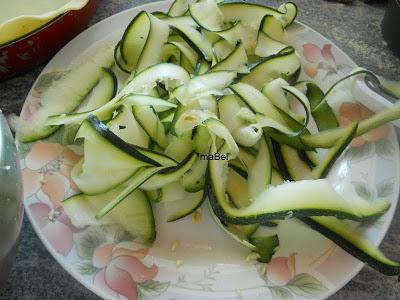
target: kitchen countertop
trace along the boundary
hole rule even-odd
[[[381,4],[368,5],[360,1],[355,1],[351,6],[324,0],[291,0],[299,6],[298,20],[315,29],[334,42],[348,54],[357,64],[392,79],[400,80],[400,59],[395,57],[382,40],[380,29],[380,23],[384,13],[385,5]],[[86,289],[61,268],[45,248],[35,233],[26,217],[23,224],[20,244],[15,264],[6,287],[0,290],[0,299],[98,299],[95,295]],[[400,292],[400,285],[395,278],[382,275],[366,266],[357,276],[330,299],[398,299]],[[25,98],[34,81],[40,73],[44,66],[39,66],[25,75],[0,83],[0,107],[6,115],[10,113],[19,113]],[[92,21],[93,24],[122,10],[152,1],[108,0],[100,0],[96,13]],[[400,233],[400,209],[398,209],[388,233],[381,246],[382,250],[390,257],[399,257]],[[269,0],[260,2],[277,6],[283,1]]]

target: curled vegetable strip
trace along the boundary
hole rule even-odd
[[[175,132],[179,135],[192,130],[196,127],[200,125],[204,125],[212,135],[212,137],[218,137],[224,140],[228,146],[232,158],[236,157],[236,156],[239,151],[239,149],[235,141],[230,132],[222,122],[218,120],[216,116],[213,114],[211,112],[197,109],[192,109],[194,110],[189,110],[183,113],[177,121],[175,127]]]
[[[255,129],[258,128],[273,128],[283,133],[289,135],[293,135],[297,132],[293,132],[290,128],[283,124],[261,113],[254,113],[249,109],[247,107],[243,107],[238,111],[237,116],[244,121],[249,122],[250,124],[243,127],[251,127]],[[245,144],[239,143],[243,146]]]
[[[327,99],[331,92],[341,83],[347,80],[348,79],[355,77],[355,76],[364,74],[365,75],[369,75],[373,77],[377,82],[380,82],[379,78],[373,73],[363,68],[355,68],[350,74],[342,78],[333,84],[328,90],[325,94],[324,98],[321,101],[313,110],[314,111],[318,110],[323,104],[327,102]]]
[[[232,82],[236,77],[236,73],[229,71],[217,71],[194,77],[185,84],[179,87],[172,92],[172,96],[176,98],[179,102],[185,105],[189,104],[190,102],[198,99],[204,97],[211,95],[222,95],[224,91]]]
[[[235,130],[232,134],[234,137],[236,142],[243,146],[247,147],[251,147],[257,144],[257,142],[261,139],[263,131],[261,127],[257,124],[251,124],[249,125],[240,127]]]

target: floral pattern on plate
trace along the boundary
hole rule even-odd
[[[193,242],[190,238],[194,232],[175,234],[182,237],[181,247],[197,253],[204,253],[204,259],[187,254],[184,260],[180,251],[171,251],[171,243],[176,237],[165,237],[165,232],[160,232],[155,244],[151,247],[140,245],[116,225],[93,226],[79,229],[74,227],[62,209],[61,202],[78,191],[70,177],[71,169],[81,157],[82,149],[76,146],[69,146],[71,139],[62,129],[45,140],[19,146],[24,184],[25,208],[36,231],[50,252],[67,271],[84,285],[100,296],[109,299],[231,299],[239,297],[243,299],[303,299],[327,297],[344,285],[361,269],[362,264],[335,245],[296,220],[290,220],[275,230],[279,231],[280,246],[268,265],[246,260],[246,254],[234,249],[235,245],[229,244],[228,249],[238,255],[226,262],[219,262],[213,252],[206,256],[211,244]],[[396,204],[399,184],[399,152],[394,132],[388,125],[359,137],[337,165],[330,179],[334,185],[347,193],[357,193],[368,199],[384,198]],[[300,78],[311,79],[322,85],[324,89],[354,67],[354,63],[334,45],[307,27],[298,23],[289,29],[288,36],[303,60],[304,69]],[[107,36],[119,29],[122,21],[129,21],[141,8],[152,11],[166,10],[169,2],[159,2],[126,11],[105,23],[96,25],[74,40],[74,52],[70,46],[62,50],[45,69],[26,100],[22,114],[27,119],[40,103],[40,94],[54,79],[62,75],[61,66],[68,67],[78,50],[82,53],[91,46],[90,37],[94,35]],[[363,119],[372,113],[355,103],[355,99],[345,98],[336,105],[336,112],[341,126]],[[179,221],[169,232],[179,231],[191,226],[198,226],[198,234],[203,230],[205,238],[213,235],[216,227],[204,212],[195,222],[189,217]],[[375,243],[379,243],[387,230],[394,211],[394,204],[390,211],[372,226],[361,228],[363,234]],[[222,251],[221,261],[227,256],[227,252]]]

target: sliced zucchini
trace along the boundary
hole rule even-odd
[[[156,189],[158,190],[145,191],[145,193],[147,197],[150,201],[151,202],[156,203],[160,202],[161,198],[161,189]]]
[[[201,190],[204,188],[206,172],[208,163],[207,160],[201,158],[201,154],[193,166],[180,178],[180,182],[183,187],[185,191],[193,193]]]
[[[228,57],[232,52],[235,48],[235,46],[225,40],[218,40],[213,44],[213,48],[214,58],[212,64],[214,66],[218,63],[222,61]]]
[[[143,101],[149,101],[142,97],[145,95],[132,97],[123,98],[126,96],[133,93],[139,94],[148,93],[155,87],[157,86],[157,82],[161,82],[166,86],[171,89],[183,84],[189,80],[189,74],[182,67],[169,63],[161,63],[148,68],[134,77],[114,98],[104,105],[97,109],[89,112],[68,115],[64,113],[47,118],[46,126],[76,123],[80,123],[91,115],[96,116],[103,120],[105,115],[110,114],[117,107],[122,104],[123,100],[121,99],[129,99],[132,101],[137,101],[143,105]],[[170,107],[174,107],[175,105],[171,103],[167,105],[165,100],[157,103],[164,103],[163,106]],[[156,103],[151,102],[151,103],[144,104],[156,106]]]
[[[274,157],[276,161],[276,166],[278,170],[278,172],[282,177],[285,181],[293,181],[293,179],[290,174],[288,170],[284,159],[282,154],[281,147],[281,146],[286,144],[281,144],[276,141],[273,139],[271,139],[271,147],[274,154]]]
[[[239,21],[240,22],[235,22],[229,27],[225,29],[220,31],[212,32],[218,36],[227,42],[233,47],[238,43],[242,41],[243,30],[241,22]]]
[[[233,45],[235,45],[240,42],[244,45],[247,54],[250,55],[254,54],[256,46],[257,40],[257,35],[258,29],[242,21],[235,22],[231,27],[227,29],[216,33],[224,39]]]
[[[256,158],[254,154],[248,151],[248,148],[246,148],[240,147],[240,150],[238,154],[238,158],[244,167],[247,172],[249,172],[251,168],[255,165],[256,161]],[[246,175],[246,179],[248,178]]]
[[[163,45],[167,42],[169,33],[169,28],[167,24],[149,13],[143,11],[136,16],[127,27],[121,40],[120,50],[122,59],[124,60],[129,71],[138,73],[155,64],[161,62]]]
[[[135,118],[140,125],[151,139],[151,140],[164,149],[168,144],[167,138],[164,127],[153,108],[149,106],[137,106],[132,108],[133,114]]]
[[[211,136],[207,128],[203,125],[200,125],[194,128],[194,130],[193,139],[192,137],[193,149],[199,154],[208,154],[211,143]]]
[[[296,4],[293,2],[288,2],[281,4],[277,10],[283,14],[279,15],[279,19],[282,23],[285,28],[293,23],[297,15],[297,11],[298,11]]]
[[[274,79],[279,78],[283,78],[287,81],[296,75],[301,66],[300,60],[295,52],[295,49],[291,47],[287,47],[279,52],[277,55],[267,57],[263,60],[254,66],[250,68],[250,73],[242,76],[240,79],[240,82],[247,83],[253,85],[255,88],[260,90],[266,83]]]
[[[283,163],[289,175],[291,180],[298,181],[306,179],[313,179],[312,170],[308,164],[304,162],[301,158],[297,150],[287,145],[280,145],[281,156],[283,160]],[[281,170],[281,173],[284,174],[284,171]],[[277,160],[280,158],[277,156]]]
[[[170,7],[168,12],[168,16],[175,17],[179,16],[183,16],[188,10],[189,6],[189,1],[187,0],[174,0]]]
[[[177,22],[174,22],[174,20],[169,20],[167,21],[171,28],[189,44],[196,52],[199,56],[207,61],[212,61],[213,54],[211,50],[212,46],[210,42],[198,31],[195,28],[187,26]]]
[[[141,185],[152,177],[159,172],[168,168],[164,167],[152,167],[150,168],[144,168],[140,170],[124,184],[122,189],[118,191],[118,194],[113,195],[113,198],[110,198],[106,205],[99,210],[96,214],[96,219],[101,219],[112,211],[120,204],[125,200],[127,196],[136,191]]]
[[[160,188],[168,184],[179,180],[192,166],[196,160],[197,156],[195,153],[191,153],[182,161],[176,166],[170,167],[161,171],[140,186],[141,190],[152,190]]]
[[[208,197],[215,213],[221,218],[227,222],[235,224],[248,224],[263,223],[272,220],[285,219],[293,217],[310,216],[332,216],[359,221],[364,221],[375,218],[383,214],[390,207],[389,203],[382,201],[372,203],[358,197],[347,201],[335,191],[327,181],[323,179],[315,180],[305,180],[297,182],[288,182],[275,187],[270,187],[256,197],[248,207],[241,209],[232,208],[226,200],[225,189],[228,167],[228,162],[220,160],[209,160],[209,172]],[[213,144],[211,153],[215,153],[216,149],[215,144]]]
[[[270,7],[251,3],[235,2],[224,2],[219,5],[221,11],[224,15],[225,21],[231,21],[231,22],[240,20],[242,22],[249,24],[253,27],[258,29],[262,20],[265,15],[270,15],[274,16],[280,20],[285,27],[292,23],[297,14],[297,9],[294,3],[289,2],[284,4],[280,6],[278,10]]]
[[[206,73],[210,70],[210,66],[209,62],[201,58],[200,58],[197,63],[194,71],[194,75],[199,76],[197,75],[202,75]]]
[[[211,71],[233,71],[239,73],[247,73],[249,72],[247,66],[248,61],[246,52],[244,47],[242,43],[240,43],[226,58],[220,61],[214,66],[211,69]]]
[[[223,96],[218,102],[218,106],[220,117],[221,122],[227,127],[232,134],[236,141],[238,141],[236,134],[236,130],[246,124],[238,115],[238,112],[245,106],[240,99],[235,95],[229,94]]]
[[[109,120],[113,113],[119,106],[124,105],[128,106],[145,105],[151,105],[159,111],[167,110],[172,107],[176,107],[176,105],[172,103],[162,99],[156,97],[144,95],[134,94],[127,94],[119,99],[115,97],[113,99],[97,109],[91,111],[63,114],[52,116],[49,117],[47,123],[50,124],[79,124],[90,116],[95,116],[101,120]]]
[[[205,198],[205,194],[203,190],[198,191],[193,193],[185,191],[180,184],[174,184],[172,198],[166,199],[163,195],[163,201],[159,204],[165,212],[167,216],[167,221],[170,222],[178,220],[185,217],[189,215],[195,211],[200,207],[203,202]]]
[[[255,252],[259,254],[260,257],[257,260],[263,263],[269,263],[275,253],[276,249],[279,245],[279,240],[278,235],[274,235],[270,236],[251,236],[249,240],[251,244],[253,244],[256,248]]]
[[[289,145],[294,148],[300,150],[309,150],[311,151],[315,149],[302,143],[301,137],[310,134],[307,128],[304,127],[305,123],[301,123],[295,119],[283,110],[277,107],[275,108],[277,109],[289,128],[296,133],[303,132],[299,135],[295,134],[296,135],[290,135],[284,134],[275,130],[271,130],[268,128],[264,128],[264,131],[275,140],[280,143]]]
[[[76,64],[67,72],[57,80],[53,81],[51,85],[41,93],[40,99],[40,104],[37,109],[28,119],[20,118],[17,123],[16,134],[18,140],[24,143],[32,142],[50,135],[60,127],[56,126],[49,126],[57,124],[47,124],[47,118],[52,115],[72,112],[79,106],[89,93],[97,84],[104,73],[103,67],[110,67],[113,63],[112,51],[108,49],[102,48],[86,57],[84,61]]]
[[[247,180],[234,170],[230,169],[228,172],[228,176],[226,189],[227,195],[229,199],[234,206],[238,208],[242,208],[247,207],[251,203],[249,195],[249,185]],[[248,237],[252,235],[257,229],[259,225],[257,224],[244,225],[240,225],[226,224],[228,230],[234,233],[238,234],[243,237]]]
[[[119,41],[114,48],[114,60],[118,68],[122,71],[127,74],[130,74],[129,67],[124,61],[121,54],[121,48],[120,50],[121,45],[121,41]]]
[[[394,276],[400,275],[400,263],[387,258],[377,247],[365,238],[356,230],[352,229],[346,224],[335,218],[331,217],[310,217],[306,218],[300,218],[300,220],[332,241],[353,256],[369,265],[385,275]]]
[[[267,143],[264,137],[260,141],[260,145],[254,164],[250,170],[249,168],[248,174],[249,196],[250,199],[254,199],[262,192],[267,189],[271,182],[272,170],[272,166],[271,157]]]
[[[241,244],[243,246],[247,248],[252,251],[256,251],[256,247],[249,242],[247,236],[246,236],[241,232],[237,230],[235,230],[236,228],[235,227],[231,227],[229,228],[225,225],[223,223],[219,217],[215,214],[211,206],[210,201],[209,203],[209,209],[212,216],[215,222],[218,226],[220,228],[230,237],[234,240]]]
[[[191,108],[192,104],[195,103],[197,104],[194,100],[187,106],[182,106],[182,112],[179,112],[179,116],[177,116],[173,122],[174,130],[175,134],[179,136],[183,134],[187,134],[188,132],[192,132],[197,126],[204,125],[205,120],[209,118],[216,118],[215,114],[211,113],[210,111],[204,110],[200,108]]]
[[[250,124],[237,128],[236,131],[232,134],[234,134],[235,141],[240,145],[244,147],[252,147],[256,145],[262,137],[263,131],[261,126],[257,124]]]
[[[167,17],[161,18],[162,20],[170,25],[178,24],[182,26],[186,26],[196,28],[198,27],[198,25],[193,19],[190,15],[182,15],[184,16],[171,17]],[[177,37],[180,41],[184,40],[176,34],[175,34],[172,32],[170,35],[169,40],[175,40],[176,42]]]
[[[262,20],[260,26],[260,31],[264,32],[265,33],[274,40],[277,41],[282,41],[284,34],[284,29],[283,25],[279,19],[272,15],[265,15]]]
[[[106,125],[101,122],[95,117],[91,116],[88,120],[93,128],[103,137],[108,141],[120,149],[128,154],[152,165],[157,166],[165,166],[167,167],[172,166],[176,166],[177,162],[173,159],[165,155],[155,151],[135,145],[130,144],[126,143],[112,132],[108,128]],[[84,137],[86,133],[83,129],[81,132],[83,132],[82,137]]]
[[[148,163],[155,166],[161,165],[156,161],[150,158],[146,155],[141,154],[144,153],[151,153],[150,150],[139,147],[126,143],[121,139],[109,130],[107,126],[95,117],[91,116],[87,120],[95,131],[112,144],[119,148],[123,151]],[[86,128],[81,131],[81,127],[80,130],[82,133],[78,132],[77,139],[81,137],[86,138],[86,133],[91,131],[85,129],[90,127],[86,125]],[[169,158],[165,161],[176,162],[170,158]],[[167,158],[166,156],[163,157]]]
[[[249,188],[247,178],[242,177],[240,174],[233,169],[228,170],[228,175],[226,185],[226,192],[229,199],[235,207],[240,208],[247,207],[250,203],[249,192]]]
[[[212,44],[214,44],[221,39],[219,35],[214,32],[206,30],[207,29],[201,28],[200,27],[200,31],[203,36]]]
[[[170,43],[168,43],[163,46],[162,59],[161,57],[162,62],[168,62],[178,64],[180,64],[181,60],[181,51],[174,45]]]
[[[199,58],[198,54],[184,41],[181,42],[177,41],[171,41],[169,43],[175,46],[182,53],[189,63],[193,70],[196,66],[197,62]]]
[[[95,215],[98,210],[104,206],[120,192],[124,187],[122,186],[100,195],[91,196],[80,194],[68,198],[62,202],[63,209],[69,217],[73,225],[78,228],[83,228],[87,226],[106,224],[118,224],[135,239],[146,244],[152,243],[156,238],[155,222],[151,205],[143,192],[136,190],[126,197],[125,201],[117,207],[106,217],[100,220],[95,219]]]
[[[123,35],[121,40],[120,49],[121,57],[126,65],[126,68],[131,72],[134,70],[139,60],[139,58],[145,46],[151,26],[149,17],[145,11],[141,11],[138,15],[135,16],[127,27]]]
[[[193,77],[186,85],[183,85],[174,90],[172,94],[178,101],[184,105],[186,105],[192,101],[206,96],[213,95],[221,95],[224,89],[228,87],[236,77],[236,73],[231,71],[216,71]]]
[[[149,33],[147,37],[146,42],[141,53],[135,68],[135,73],[139,73],[149,67],[161,62],[162,53],[163,45],[167,42],[169,34],[169,26],[165,22],[160,20],[149,13],[146,13],[148,18],[150,22],[150,26]]]
[[[108,128],[115,134],[127,143],[143,147],[147,147],[149,143],[149,137],[143,129],[136,120],[132,112],[131,107],[123,105],[119,110],[118,115],[107,123]]]
[[[248,107],[256,113],[260,113],[269,118],[275,121],[282,126],[287,128],[286,123],[279,112],[276,108],[270,101],[269,99],[265,97],[262,93],[252,86],[248,84],[242,83],[236,83],[238,84],[231,85],[230,89],[246,103]],[[291,131],[288,127],[286,130]]]
[[[228,150],[226,154],[228,158],[227,160],[234,159],[239,151],[239,149],[234,139],[229,131],[218,119],[212,118],[208,118],[208,119],[203,122],[203,123],[207,128],[212,136],[217,137],[223,140],[226,146],[227,150]],[[213,137],[212,140],[214,140]],[[223,154],[225,153],[220,153]]]
[[[272,168],[271,183],[271,185],[275,186],[284,183],[284,180],[281,174],[274,168]]]
[[[97,85],[93,89],[89,95],[80,106],[77,110],[77,112],[81,112],[90,111],[98,108],[105,104],[113,98],[114,98],[117,92],[118,86],[118,82],[116,77],[114,73],[111,69],[107,68],[103,68],[103,73]]]
[[[161,153],[162,149],[160,149],[161,151],[158,151],[137,146],[136,147],[137,151],[148,158],[149,158],[158,163],[159,165],[168,167],[171,166],[175,166],[179,163],[172,158],[166,155]]]
[[[193,3],[189,5],[189,12],[192,17],[198,25],[207,30],[212,31],[219,31],[224,29],[224,17],[217,4],[215,0],[204,0]]]
[[[248,178],[248,171],[244,164],[240,161],[240,160],[237,159],[229,161],[229,167],[239,174],[241,176],[246,179]],[[271,185],[275,186],[281,184],[285,181],[279,171],[273,167],[272,169],[271,176]]]
[[[351,126],[348,126],[342,137],[338,140],[336,145],[329,150],[324,159],[312,172],[312,177],[317,179],[326,177],[331,168],[336,161],[341,155],[352,140],[356,132],[358,127],[357,122]]]
[[[306,95],[309,100],[312,115],[314,119],[319,131],[329,130],[330,129],[337,128],[339,125],[334,112],[327,102],[323,102],[325,96],[323,92],[316,84],[311,82],[307,82],[306,85],[307,90],[306,91]],[[323,103],[320,105],[322,101]]]
[[[177,87],[186,83],[190,79],[189,75],[185,69],[175,64],[167,63],[159,63],[159,64],[149,67],[146,69],[130,78],[128,83],[121,91],[118,95],[126,95],[130,93],[134,93],[141,94],[150,93],[153,88],[157,86],[157,83],[161,83],[170,91]]]
[[[288,47],[288,45],[282,43],[274,39],[263,31],[259,31],[257,39],[257,45],[255,50],[255,54],[261,57],[262,57],[266,58],[271,56],[276,55],[284,49]]]
[[[283,111],[288,114],[294,119],[299,122],[304,123],[304,117],[300,115],[295,113],[292,111],[289,103],[288,94],[287,88],[291,89],[291,94],[295,93],[296,99],[300,99],[301,103],[308,103],[309,101],[305,95],[296,90],[292,87],[282,78],[277,79],[273,80],[268,83],[263,87],[262,92],[275,106],[279,108]],[[307,112],[310,110],[307,105]]]
[[[125,143],[116,136],[111,141],[96,130],[97,124],[94,124],[89,121],[85,121],[79,129],[76,138],[84,138],[84,158],[72,169],[71,176],[75,183],[82,192],[89,195],[99,194],[107,191],[117,186],[130,177],[140,168],[146,166],[150,166],[154,164],[159,165],[156,161],[150,159],[139,152],[134,148]],[[120,143],[118,144],[114,143],[117,139]],[[107,128],[106,130],[113,135]]]
[[[362,135],[367,132],[384,124],[398,119],[400,116],[400,102],[396,102],[390,109],[386,109],[379,113],[374,115],[367,119],[360,122],[356,132],[355,137]],[[301,141],[306,145],[311,148],[329,148],[335,145],[335,144],[343,135],[346,130],[346,127],[338,127],[338,128],[327,130],[311,135],[307,135],[301,136]]]
[[[164,153],[168,156],[173,158],[177,161],[181,161],[187,157],[193,150],[190,133],[188,134],[178,136],[180,137],[173,136],[169,138],[170,141],[168,145],[165,149]]]

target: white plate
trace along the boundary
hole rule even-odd
[[[63,137],[59,132],[47,139],[28,145],[20,145],[21,159],[25,189],[25,205],[27,213],[37,233],[47,248],[60,264],[76,279],[99,296],[114,299],[123,298],[118,292],[132,299],[205,299],[218,298],[231,299],[240,296],[244,299],[287,299],[318,298],[330,296],[355,276],[363,265],[328,240],[295,220],[287,221],[272,231],[279,233],[280,246],[272,261],[267,265],[246,260],[248,252],[224,235],[214,224],[209,215],[206,207],[202,207],[200,222],[195,222],[191,215],[180,221],[167,224],[157,224],[157,240],[150,249],[126,239],[117,227],[91,227],[80,231],[72,226],[60,207],[60,202],[74,191],[69,176],[70,170],[79,157],[77,146],[63,146]],[[399,189],[399,152],[397,138],[392,127],[384,127],[358,139],[335,166],[329,177],[335,188],[349,197],[355,192],[373,201],[377,198],[384,198],[393,204],[390,210],[376,222],[367,227],[359,227],[361,233],[378,245],[383,239],[394,213]],[[326,90],[331,84],[351,70],[355,65],[353,61],[328,40],[313,30],[296,22],[288,30],[287,39],[297,50],[303,61],[302,79],[313,79]],[[71,63],[83,58],[94,49],[117,41],[129,21],[141,10],[154,11],[165,11],[169,6],[169,2],[156,2],[128,10],[106,19],[83,32],[60,51],[45,68],[41,75],[67,70]],[[331,97],[330,103],[338,114],[340,122],[345,124],[347,118],[360,116],[363,109],[356,104],[350,104],[355,101],[345,86]],[[22,113],[22,117],[28,117],[29,113],[40,101],[40,91],[34,85],[26,100]]]

